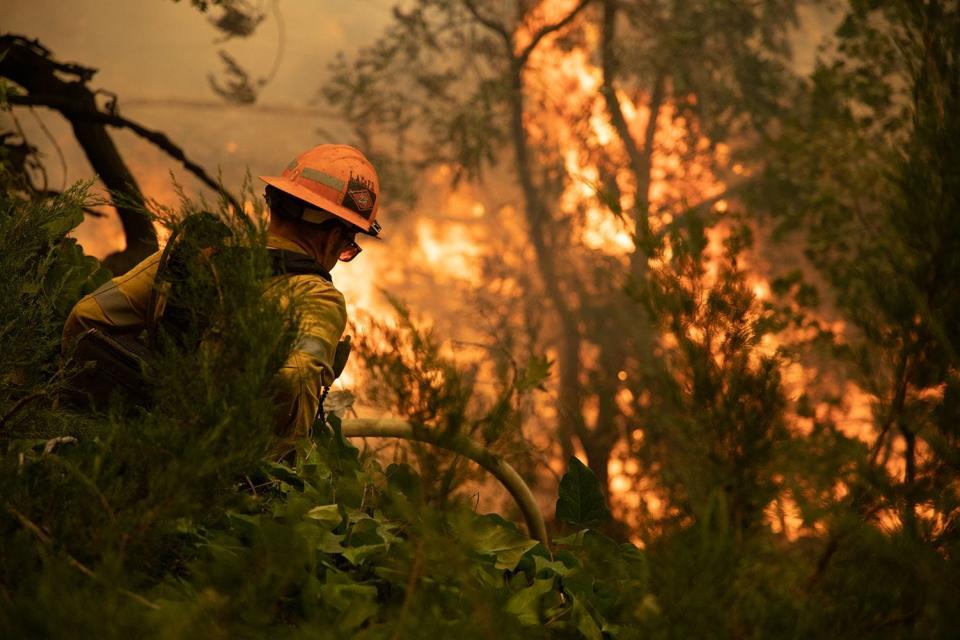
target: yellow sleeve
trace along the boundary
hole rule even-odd
[[[309,435],[318,410],[322,387],[333,384],[334,378],[332,365],[337,344],[345,329],[347,318],[346,308],[343,296],[332,284],[317,276],[307,275],[292,276],[293,295],[300,300],[301,323],[299,340],[293,352],[279,373],[281,380],[281,413],[278,417],[277,425],[278,435],[292,439]]]
[[[99,328],[111,333],[136,333],[146,327],[148,308],[162,251],[158,251],[145,259],[125,274],[114,278],[80,300],[73,308],[65,324],[63,332],[63,345],[66,346],[81,333],[92,328]]]

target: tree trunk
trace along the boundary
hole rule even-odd
[[[631,257],[631,275],[640,282],[645,278],[648,257],[643,247],[649,233],[649,200],[651,181],[652,158],[658,117],[665,97],[666,74],[662,70],[657,72],[650,95],[649,118],[645,128],[643,147],[639,147],[631,134],[616,92],[615,81],[618,65],[613,48],[618,8],[617,0],[605,0],[604,7],[601,40],[602,93],[612,125],[625,149],[636,184],[636,193],[634,211],[635,232],[637,237],[637,245]]]
[[[560,326],[559,373],[559,390],[560,436],[564,459],[569,459],[574,454],[573,437],[586,435],[586,427],[583,419],[580,382],[580,330],[576,315],[566,300],[559,281],[554,250],[547,238],[548,229],[544,226],[552,222],[534,181],[530,167],[527,134],[523,124],[524,102],[523,93],[522,64],[514,58],[511,71],[511,134],[514,150],[515,164],[524,200],[524,209],[538,269],[548,298],[556,311]]]

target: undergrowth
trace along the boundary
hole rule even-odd
[[[637,637],[639,621],[659,615],[657,602],[646,590],[647,562],[636,546],[618,543],[586,527],[608,512],[591,473],[578,464],[564,482],[557,512],[572,534],[555,540],[550,550],[498,515],[478,515],[464,498],[431,499],[416,468],[407,464],[384,465],[342,437],[336,415],[317,425],[313,437],[299,443],[296,458],[280,463],[264,459],[271,446],[275,373],[296,341],[296,308],[262,292],[269,271],[263,227],[222,216],[232,232],[218,253],[222,259],[187,280],[196,321],[186,335],[163,339],[148,362],[149,398],[117,398],[109,409],[94,413],[64,403],[62,392],[83,364],[60,356],[60,331],[71,306],[108,276],[66,233],[81,221],[87,185],[79,185],[58,198],[30,202],[6,194],[0,208],[0,543],[0,633],[4,637],[349,637],[372,638]],[[458,381],[450,376],[418,380],[418,394],[433,404],[428,414],[410,407],[410,419],[494,437],[491,420],[509,415],[501,401],[479,415],[469,401],[469,375]],[[408,367],[433,368],[434,347],[413,344]],[[404,362],[382,354],[367,364],[396,368]],[[186,217],[168,216],[174,232]]]

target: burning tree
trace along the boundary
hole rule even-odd
[[[793,3],[754,4],[579,2],[514,3],[508,9],[490,4],[423,1],[407,12],[396,11],[397,24],[379,44],[340,64],[326,95],[344,112],[365,144],[394,154],[406,169],[445,166],[455,180],[485,176],[500,196],[515,194],[525,223],[521,238],[499,238],[519,259],[499,258],[500,265],[488,265],[487,280],[503,272],[522,273],[529,258],[538,277],[523,279],[525,297],[545,296],[552,312],[547,329],[533,339],[532,348],[555,353],[558,364],[556,428],[564,460],[579,449],[605,485],[615,448],[635,448],[634,436],[650,421],[648,381],[661,373],[661,339],[647,310],[636,298],[649,287],[651,263],[666,246],[669,233],[694,217],[708,219],[728,206],[725,199],[744,182],[725,142],[762,130],[776,110],[790,79],[786,71],[786,30],[793,13]]]

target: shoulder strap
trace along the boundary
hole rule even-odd
[[[183,228],[178,226],[173,231],[162,251],[154,281],[146,313],[147,342],[152,347],[156,347],[159,319],[158,305],[160,301],[162,281],[162,277],[166,270],[174,247]]]
[[[318,263],[310,257],[302,253],[280,249],[269,248],[268,253],[272,259],[273,273],[277,275],[289,274],[292,275],[311,274],[318,275],[329,282],[332,282],[332,278],[329,272]]]

